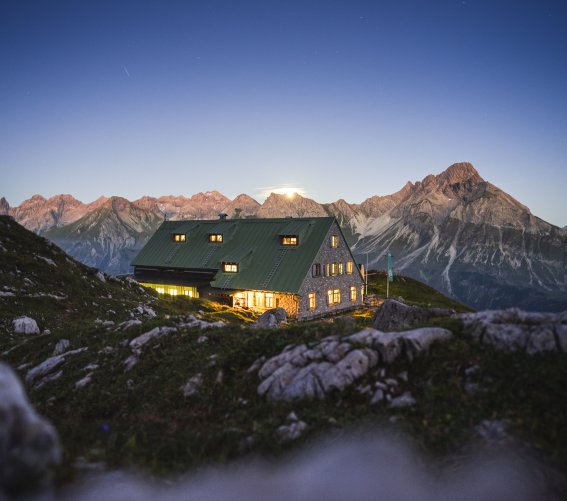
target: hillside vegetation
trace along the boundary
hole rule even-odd
[[[96,270],[80,265],[54,246],[20,227],[8,218],[0,218],[0,291],[8,293],[0,296],[0,359],[17,370],[35,407],[55,425],[61,437],[64,458],[58,473],[59,486],[74,480],[85,471],[120,468],[139,469],[160,476],[198,470],[207,465],[255,454],[275,456],[322,436],[341,436],[345,431],[396,422],[395,434],[411,434],[422,451],[454,463],[478,434],[479,425],[485,421],[505,421],[508,433],[518,448],[545,459],[552,468],[567,475],[567,395],[563,390],[567,375],[566,355],[554,353],[529,357],[526,353],[506,354],[476,343],[463,335],[461,321],[448,318],[432,322],[452,330],[454,337],[447,344],[434,345],[427,357],[410,362],[400,359],[384,369],[375,368],[342,393],[337,390],[321,401],[270,402],[257,394],[258,375],[249,369],[259,358],[277,356],[286,346],[313,343],[329,335],[346,335],[371,325],[372,310],[354,312],[355,323],[328,319],[304,323],[291,323],[276,329],[255,329],[250,326],[256,315],[205,301],[181,298],[161,300],[131,281],[98,276]],[[410,303],[467,309],[414,280],[396,277],[390,292]],[[60,376],[52,380],[29,379],[30,369],[52,356],[58,341],[69,340],[69,349],[88,348],[65,359]],[[394,396],[410,391],[418,405],[391,409],[386,402],[372,404],[364,386],[373,386],[378,378],[395,380]],[[292,411],[307,425],[300,439],[285,442],[278,431]],[[35,318],[43,331],[47,328],[51,333],[29,335],[13,333],[12,319],[24,314]],[[381,295],[386,277],[375,272],[369,290]],[[153,333],[142,346],[132,342],[149,331]]]

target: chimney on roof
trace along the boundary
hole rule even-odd
[[[225,220],[227,218],[227,214],[222,212],[218,214],[220,220]]]

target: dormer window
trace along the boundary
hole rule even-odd
[[[238,271],[238,265],[237,263],[229,262],[223,262],[222,264],[222,268],[223,272],[230,273],[237,273]]]
[[[186,241],[186,235],[184,234],[178,233],[174,233],[172,236],[172,238],[173,242],[180,243],[182,243]]]
[[[296,235],[285,235],[281,237],[281,244],[284,245],[297,246],[298,244],[298,236]]]
[[[218,243],[222,243],[223,241],[223,235],[221,234],[209,234],[209,242]]]

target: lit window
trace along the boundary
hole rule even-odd
[[[348,274],[352,274],[353,272],[353,263],[352,261],[348,261],[346,264],[346,273]]]
[[[221,234],[210,234],[209,237],[209,242],[214,242],[221,243],[223,240],[223,235]]]
[[[319,263],[314,263],[312,267],[312,276],[315,277],[319,277],[321,274],[321,264]]]
[[[273,293],[266,293],[265,296],[265,307],[268,308],[272,308],[273,306],[273,301],[274,297]]]
[[[298,239],[297,235],[287,235],[281,237],[281,241],[282,245],[292,245],[294,246],[298,245]]]
[[[177,290],[176,288],[170,288],[169,287],[168,292],[171,296],[176,296],[178,291]]]
[[[188,289],[185,289],[184,291],[184,295],[188,296],[189,297],[193,297],[193,291]]]
[[[308,293],[309,310],[314,310],[316,307],[316,295],[313,291],[313,293]]]
[[[338,263],[338,274],[341,275],[342,275],[344,271],[343,265],[342,261],[341,263]]]
[[[332,235],[331,238],[331,247],[333,248],[337,248],[338,246],[339,238],[338,240],[338,235]]]
[[[181,243],[186,241],[186,236],[185,234],[175,233],[172,236],[172,240],[177,243]]]
[[[335,289],[331,290],[328,290],[327,294],[327,298],[328,302],[329,305],[338,304],[341,302],[340,293],[340,289]]]
[[[327,263],[325,265],[325,276],[330,276],[330,265],[331,264]]]
[[[331,266],[331,275],[336,275],[338,272],[338,263],[334,262]]]
[[[352,302],[356,301],[357,293],[356,287],[355,286],[351,286],[350,289],[350,299]]]
[[[234,273],[238,272],[238,264],[236,263],[232,263],[224,262],[226,263],[222,263],[222,268],[224,272],[230,273]]]
[[[165,288],[163,287],[156,287],[156,290],[158,294],[165,294]]]

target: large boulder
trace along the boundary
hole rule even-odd
[[[414,306],[409,306],[399,301],[392,299],[387,299],[376,312],[373,321],[373,327],[376,329],[388,332],[388,331],[405,329],[424,322],[433,317],[448,316],[455,314],[454,309],[444,308],[434,308]]]
[[[32,318],[25,316],[17,318],[12,321],[13,328],[15,333],[22,334],[39,334],[40,330],[36,321]]]
[[[4,494],[17,495],[38,488],[43,488],[50,484],[56,466],[60,461],[61,453],[57,434],[53,426],[37,414],[28,401],[21,383],[11,368],[4,364],[0,363],[0,499]]]
[[[287,323],[287,317],[286,312],[284,308],[276,308],[265,311],[250,327],[259,328],[274,328],[278,326],[283,323]]]

